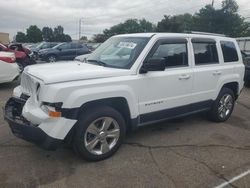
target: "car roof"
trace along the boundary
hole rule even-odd
[[[210,34],[206,33],[202,34],[198,34],[180,33],[135,33],[133,34],[127,34],[117,35],[114,37],[144,37],[149,38],[154,36],[158,38],[165,37],[177,37],[194,38],[205,38],[223,40],[231,40],[235,41],[235,39],[234,38],[226,37],[221,35],[215,34]]]

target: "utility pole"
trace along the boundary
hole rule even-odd
[[[82,26],[83,18],[80,18],[79,21],[79,41],[81,37]]]
[[[212,0],[212,4],[211,4],[213,8],[214,6],[214,0]]]

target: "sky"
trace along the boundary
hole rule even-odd
[[[82,35],[90,37],[94,34],[100,33],[105,29],[124,21],[129,18],[135,18],[140,19],[144,18],[154,23],[156,23],[162,19],[164,15],[174,15],[186,13],[194,14],[196,12],[207,4],[211,4],[213,0],[131,0],[63,0],[0,0],[0,32],[6,32],[10,33],[10,37],[13,38],[17,31],[25,32],[27,27],[31,25],[36,25],[40,28],[47,26],[54,28],[58,25],[62,25],[64,28],[64,33],[69,34],[74,39],[78,39],[79,27],[79,20],[82,19],[82,25],[81,29]],[[245,17],[250,17],[250,5],[249,0],[237,0],[240,10],[240,14]],[[221,5],[222,0],[215,0],[214,6],[218,9]]]

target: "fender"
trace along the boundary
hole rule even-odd
[[[133,89],[128,86],[124,85],[120,85],[118,86],[102,86],[89,89],[89,88],[78,89],[71,92],[66,101],[63,102],[63,108],[78,108],[87,103],[93,101],[108,98],[118,97],[122,97],[125,98],[128,104],[130,112],[131,118],[130,116],[131,119],[135,118],[139,115],[138,104],[137,106],[138,101],[138,97],[134,94]]]

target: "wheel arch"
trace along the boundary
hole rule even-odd
[[[225,83],[222,87],[222,88],[226,88],[231,89],[234,93],[236,100],[239,96],[240,90],[239,92],[240,88],[239,90],[239,83],[236,81],[234,82]]]
[[[79,109],[77,116],[78,119],[80,115],[86,111],[90,109],[97,108],[100,106],[108,106],[113,108],[119,112],[123,116],[125,120],[127,125],[130,125],[131,123],[131,113],[129,107],[128,101],[123,97],[113,97],[111,98],[99,99],[91,101],[88,102],[82,105]]]

